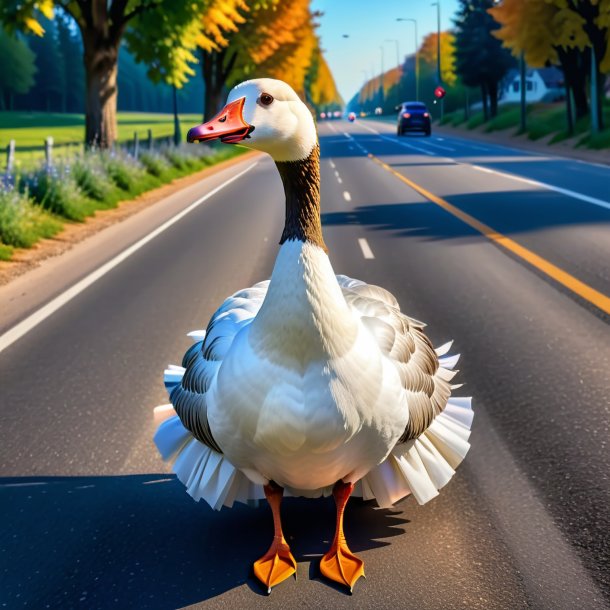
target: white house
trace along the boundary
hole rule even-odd
[[[552,102],[561,99],[565,96],[564,79],[562,71],[555,67],[547,67],[549,68],[527,69],[526,74],[526,98],[527,102]],[[521,85],[519,71],[515,69],[510,71],[503,81],[500,93],[499,103],[519,103],[521,98],[521,93],[520,89]]]

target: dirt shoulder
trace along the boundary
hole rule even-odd
[[[469,139],[522,149],[528,151],[550,155],[555,155],[590,162],[610,165],[610,149],[594,150],[583,148],[573,148],[580,137],[553,144],[549,144],[550,136],[534,141],[530,140],[524,135],[513,135],[513,129],[488,133],[484,131],[484,126],[471,130],[443,125],[438,126],[433,127],[434,134],[468,138]]]
[[[77,243],[113,224],[119,222],[160,201],[178,191],[218,172],[259,154],[254,151],[242,154],[190,175],[177,179],[170,183],[143,194],[132,200],[120,202],[117,208],[99,211],[81,223],[66,221],[65,228],[53,238],[42,240],[31,248],[25,249],[15,249],[12,259],[8,261],[0,261],[0,285],[5,285],[30,270],[41,265],[47,259],[58,256],[69,250]]]

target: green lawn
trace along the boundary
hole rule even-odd
[[[0,112],[0,151],[3,152],[11,139],[15,140],[17,149],[16,158],[18,164],[27,164],[43,156],[43,151],[19,150],[25,148],[43,146],[46,137],[53,136],[55,144],[73,143],[77,145],[82,144],[84,133],[84,115],[78,114],[44,113],[38,112]],[[132,140],[136,131],[141,140],[146,138],[148,129],[152,130],[153,137],[171,136],[173,132],[173,116],[169,114],[129,112],[118,112],[119,140],[121,142]],[[190,127],[201,123],[201,114],[182,114],[180,118],[183,136]],[[69,154],[69,149],[57,147],[57,156]],[[0,159],[0,170],[4,164],[4,154]]]
[[[527,126],[526,130],[528,138],[532,140],[537,140],[546,136],[552,136],[549,143],[554,144],[571,136],[567,133],[566,118],[566,112],[564,103],[540,104],[529,104],[527,110]],[[578,144],[592,148],[607,148],[610,141],[610,100],[604,104],[604,117],[606,129],[597,136],[589,135],[590,123],[589,117],[585,117],[575,123],[574,135],[583,135]],[[510,129],[512,133],[518,133],[520,126],[520,106],[513,104],[508,104],[499,107],[497,116],[487,122],[483,128],[485,132],[490,132]],[[474,129],[484,124],[482,111],[473,113],[468,121],[464,124],[464,113],[462,109],[445,115],[442,123],[469,129]]]

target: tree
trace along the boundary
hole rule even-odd
[[[198,35],[198,31],[190,27],[207,6],[209,0],[192,0],[188,2],[176,2],[172,0],[0,0],[0,20],[10,27],[23,29],[39,36],[44,35],[44,29],[40,22],[41,15],[52,19],[56,7],[61,9],[74,19],[82,36],[84,65],[86,78],[85,113],[86,119],[85,140],[88,145],[106,148],[112,146],[117,137],[116,113],[117,103],[117,74],[119,47],[125,33],[135,18],[154,12],[161,16],[164,25],[163,36],[172,35],[165,39],[166,44],[171,44],[173,56],[180,53],[178,49],[189,48],[193,35]],[[151,45],[157,44],[159,32],[155,30],[145,32]]]
[[[492,35],[500,26],[487,11],[494,5],[493,0],[460,0],[460,6],[455,20],[456,28],[456,71],[458,75],[467,86],[480,87],[485,117],[493,117],[497,115],[498,84],[511,66],[515,63],[509,52],[503,48],[500,41]]]
[[[63,73],[62,77],[65,84],[61,93],[61,112],[82,112],[84,104],[85,84],[84,68],[82,59],[83,49],[78,30],[73,20],[63,13],[55,18],[57,29],[57,41],[60,52],[63,58]]]
[[[0,28],[0,64],[2,68],[0,72],[0,110],[12,109],[12,99],[15,94],[26,94],[34,84],[34,75],[36,71],[34,54],[22,39],[10,35]]]
[[[586,86],[589,69],[589,59],[582,53],[587,44],[586,36],[582,28],[582,22],[575,13],[560,12],[557,5],[546,0],[504,0],[502,4],[488,10],[501,27],[493,33],[516,56],[523,54],[528,65],[535,68],[559,64],[564,74],[566,93],[566,104],[568,128],[571,132],[572,122],[571,100],[574,99],[576,117],[581,118],[588,113]]]
[[[309,68],[305,78],[305,87],[307,94],[308,100],[314,107],[317,112],[324,110],[335,110],[343,107],[343,101],[337,89],[334,78],[321,50],[318,42],[316,48],[313,54]]]
[[[30,100],[30,108],[49,112],[62,110],[62,101],[66,87],[64,57],[61,51],[58,39],[58,30],[55,22],[43,18],[41,22],[47,30],[47,35],[43,37],[33,36],[28,37],[29,46],[35,55],[37,73],[34,86],[31,91]]]

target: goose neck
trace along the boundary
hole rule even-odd
[[[284,229],[281,237],[280,244],[293,240],[312,243],[327,251],[323,238],[320,211],[320,167],[319,162],[320,152],[319,145],[317,143],[307,158],[296,161],[277,161],[276,165],[280,174],[284,188],[286,200],[286,212]]]

